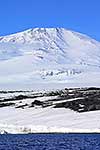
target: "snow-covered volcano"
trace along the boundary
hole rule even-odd
[[[99,86],[100,80],[99,78],[100,74],[100,43],[93,39],[85,35],[62,28],[34,28],[26,31],[2,37],[0,37],[0,88],[5,89],[11,89],[15,88],[20,89],[34,89],[57,88],[71,86]]]

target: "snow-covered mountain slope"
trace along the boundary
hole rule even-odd
[[[85,35],[62,28],[33,28],[35,29],[30,29],[26,31],[19,33],[2,37],[0,37],[0,87],[3,89],[7,88],[8,89],[15,89],[13,88],[22,89],[34,89],[57,88],[68,86],[99,86],[100,80],[99,78],[100,74],[100,43],[96,41]]]

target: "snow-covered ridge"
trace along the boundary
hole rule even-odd
[[[93,39],[92,39],[88,36],[84,34],[69,30],[68,30],[64,28],[34,28],[21,32],[9,35],[0,37],[0,41],[3,42],[21,42],[20,39],[23,39],[23,42],[29,42],[30,39],[30,41],[34,40],[35,37],[36,39],[40,37],[42,38],[44,36],[49,36],[47,37],[53,36],[51,37],[55,36],[53,37],[59,36],[59,38],[62,38],[62,41],[64,37],[63,37],[62,33],[66,32],[67,33],[74,35],[72,36],[77,36],[77,38],[89,41],[92,43],[93,41],[94,45],[96,43],[100,44],[100,43]]]
[[[64,29],[65,28],[34,28],[26,31],[11,35],[10,35],[3,37],[0,38],[0,48],[6,49],[5,48],[7,45],[8,43],[8,50],[9,50],[11,45],[13,45],[14,46],[10,48],[15,52],[16,52],[14,49],[16,46],[17,50],[22,51],[27,53],[29,52],[38,53],[43,56],[45,53],[49,53],[49,55],[54,54],[56,54],[58,58],[58,62],[61,56],[64,59],[65,56],[65,59],[76,59],[76,57],[79,57],[78,59],[81,59],[80,57],[86,57],[87,54],[91,55],[91,51],[92,53],[92,58],[93,56],[93,54],[97,53],[100,49],[100,43],[94,40],[89,37],[79,33]],[[58,63],[63,63],[63,60],[60,62]],[[5,47],[3,47],[4,45],[5,43]],[[92,52],[93,50],[95,52]],[[54,59],[53,56],[52,59]],[[72,60],[70,60],[71,63]],[[73,60],[76,61],[78,60]],[[98,56],[99,58],[99,55]],[[72,58],[69,58],[70,57]],[[85,58],[82,58],[83,59]],[[88,62],[88,59],[87,60]]]

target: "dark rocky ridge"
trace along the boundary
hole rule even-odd
[[[16,108],[17,109],[19,108],[34,107],[38,106],[44,108],[44,107],[48,107],[50,106],[56,109],[57,108],[68,108],[72,110],[80,113],[83,112],[91,111],[100,110],[100,88],[91,87],[89,88],[72,88],[68,89],[66,88],[62,90],[53,91],[49,92],[38,93],[32,93],[32,91],[17,91],[18,94],[16,95],[13,94],[17,92],[15,91],[0,91],[0,94],[4,93],[3,94],[5,95],[9,93],[12,93],[12,96],[8,97],[0,95],[0,107],[4,107],[11,106]],[[23,101],[27,100],[26,99],[30,102],[28,103],[25,102],[23,105]],[[43,99],[44,96],[44,101]],[[45,99],[46,96],[46,101]],[[42,97],[42,102],[41,100]],[[31,98],[31,103],[30,101]]]

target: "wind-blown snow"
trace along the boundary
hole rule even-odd
[[[35,28],[22,32],[11,35],[0,37],[0,87],[3,89],[33,89],[38,90],[36,89],[58,88],[62,88],[67,86],[71,87],[71,86],[75,87],[80,86],[99,86],[100,66],[100,43],[94,40],[89,37],[82,34],[61,28]]]

